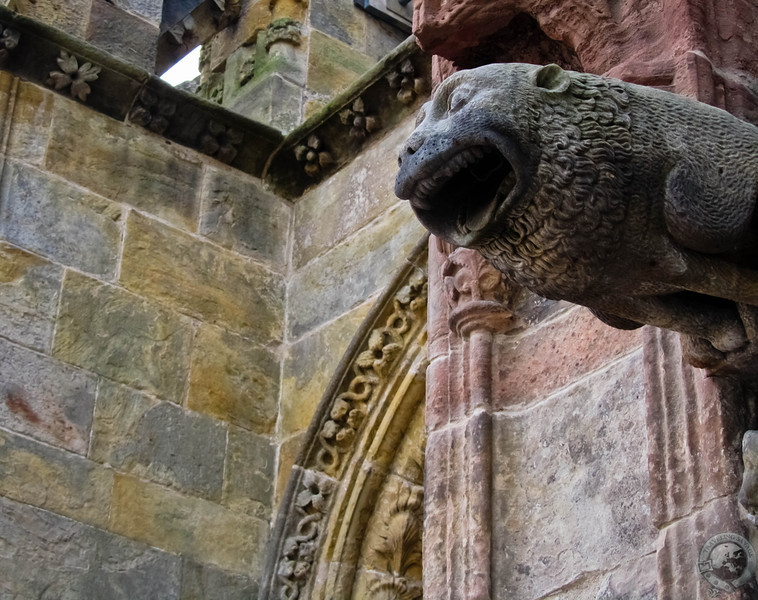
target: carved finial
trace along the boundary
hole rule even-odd
[[[83,102],[86,102],[87,96],[92,92],[88,82],[97,80],[101,69],[99,66],[95,66],[88,62],[83,63],[80,67],[79,62],[75,56],[69,54],[65,50],[61,50],[60,57],[56,61],[60,69],[59,71],[50,71],[46,84],[59,91],[69,88],[72,97],[77,98]]]

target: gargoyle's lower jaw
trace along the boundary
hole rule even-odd
[[[497,209],[505,202],[516,186],[518,178],[514,169],[502,153],[493,146],[478,145],[466,148],[450,157],[431,175],[417,182],[409,199],[420,220],[434,233],[456,243],[474,238],[491,222]]]

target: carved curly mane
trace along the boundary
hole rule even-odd
[[[622,84],[573,75],[568,94],[554,100],[548,96],[531,104],[529,123],[535,124],[530,133],[531,139],[537,139],[541,154],[536,174],[521,206],[514,209],[504,222],[502,229],[483,244],[482,253],[516,282],[546,297],[566,297],[567,293],[583,293],[598,263],[603,263],[619,246],[621,228],[616,226],[625,219],[628,199],[624,198],[622,191],[631,179],[631,125],[628,110],[629,98]]]

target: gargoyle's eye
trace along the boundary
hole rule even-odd
[[[470,90],[463,88],[458,88],[451,93],[448,99],[448,113],[453,113],[464,107],[468,102],[470,100],[471,94]]]

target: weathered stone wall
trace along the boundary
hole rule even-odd
[[[61,96],[4,74],[0,75],[0,118],[3,134],[0,203],[0,597],[113,598],[254,598],[273,509],[282,341],[284,337],[286,282],[292,206],[264,190],[259,180],[137,128],[115,121]]]
[[[412,249],[423,237],[424,231],[413,215],[407,202],[398,201],[393,192],[397,148],[413,128],[412,120],[408,119],[383,138],[372,144],[344,168],[303,195],[294,206],[292,264],[288,292],[285,358],[283,362],[282,397],[279,431],[283,444],[279,486],[282,491],[301,443],[303,433],[308,426],[324,391],[353,335],[376,299],[400,268]]]

